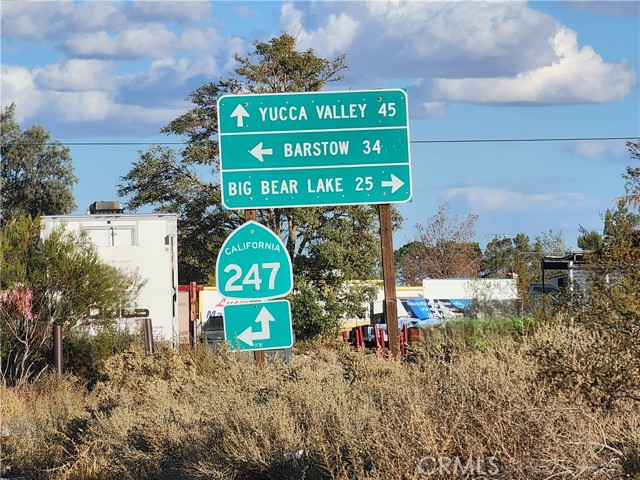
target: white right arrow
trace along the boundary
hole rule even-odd
[[[237,338],[250,346],[253,346],[253,340],[266,340],[270,338],[270,329],[269,322],[276,320],[271,314],[266,307],[263,306],[258,315],[255,321],[257,323],[261,323],[262,327],[260,331],[253,331],[251,326],[246,328]]]
[[[404,185],[404,182],[393,174],[391,174],[391,180],[384,180],[380,183],[382,187],[387,187],[392,186],[391,193],[395,193],[398,189]]]
[[[273,149],[269,148],[263,148],[263,142],[260,142],[260,143],[250,150],[250,153],[261,162],[264,162],[263,155],[269,155],[273,154]]]
[[[242,105],[243,104],[238,104],[236,108],[234,110],[230,115],[231,118],[236,117],[237,119],[237,126],[239,127],[243,127],[243,117],[249,117],[250,115]]]

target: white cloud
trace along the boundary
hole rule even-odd
[[[147,20],[157,20],[180,21],[193,22],[201,19],[210,12],[211,8],[210,2],[200,1],[168,1],[137,1],[131,3],[131,10],[135,18],[141,18]]]
[[[61,26],[60,23],[74,10],[74,4],[70,2],[35,2],[3,1],[1,6],[2,12],[0,16],[0,23],[3,36],[14,36],[27,39],[39,39],[47,37],[52,32],[59,31]]]
[[[591,160],[603,160],[607,161],[619,159],[625,161],[627,160],[627,149],[625,141],[579,141],[572,147],[572,151],[579,156]]]
[[[412,114],[418,117],[438,117],[443,115],[447,103],[439,102],[422,102],[420,103],[416,103],[412,110]]]
[[[20,122],[34,114],[43,104],[43,96],[38,90],[34,82],[33,77],[30,71],[24,68],[10,65],[2,65],[1,69],[0,90],[2,94],[1,101],[3,108],[8,106],[12,103],[16,103],[16,120]]]
[[[520,213],[535,213],[561,211],[568,209],[584,209],[585,205],[592,202],[581,193],[573,192],[528,193],[482,187],[470,186],[445,189],[442,193],[445,200],[461,198],[473,207],[474,211],[483,212]]]
[[[188,29],[179,38],[180,43],[179,45],[181,50],[186,51],[200,50],[201,51],[219,51],[224,42],[222,38],[214,29]]]
[[[154,61],[148,70],[141,71],[132,76],[128,77],[129,81],[139,85],[143,84],[151,85],[160,83],[169,75],[176,76],[178,83],[183,83],[189,79],[199,75],[211,76],[220,71],[219,67],[214,57],[209,56],[199,58],[193,61],[183,58],[166,58]]]
[[[113,35],[105,31],[79,34],[66,41],[64,45],[70,55],[85,57],[112,58],[163,58],[175,51],[177,42],[176,34],[159,24],[149,24],[143,27],[131,28]]]
[[[483,2],[416,2],[373,2],[317,2],[282,6],[281,23],[302,38],[306,44],[323,53],[346,53],[349,66],[348,80],[359,82],[361,78],[377,86],[392,85],[411,85],[414,102],[427,105],[451,102],[464,102],[490,104],[553,104],[598,103],[616,101],[630,94],[636,83],[636,73],[624,62],[608,63],[589,45],[580,46],[575,32],[563,26],[551,16],[531,8],[526,2],[501,1]],[[355,20],[357,27],[343,28],[344,34],[331,33],[328,25],[342,18]],[[421,109],[428,115],[429,109]]]
[[[84,92],[48,92],[48,101],[51,108],[61,120],[68,122],[83,122],[116,121],[120,123],[134,123],[139,122],[163,125],[182,114],[184,109],[176,109],[145,107],[134,105],[116,104],[107,93],[99,91],[86,91]]]
[[[598,103],[614,101],[623,98],[632,91],[636,80],[635,72],[623,62],[619,64],[608,64],[588,46],[579,49],[575,32],[563,27],[555,36],[553,42],[557,60],[549,65],[523,72],[513,77],[452,79],[438,79],[434,81],[435,97],[443,101],[482,103],[531,103],[554,104],[583,103]]]
[[[109,113],[112,107],[112,102],[107,92],[101,91],[61,92],[50,91],[47,95],[51,104],[50,106],[60,119],[67,122],[81,122],[105,120],[109,117]]]
[[[72,91],[88,91],[104,89],[109,90],[115,86],[116,82],[111,75],[112,63],[103,61],[87,59],[72,59],[48,65],[42,68],[36,68],[33,72],[36,84],[41,88],[47,90]]]
[[[239,17],[244,18],[248,18],[252,17],[259,16],[259,12],[256,10],[246,5],[238,5],[237,7],[233,9],[234,14]]]
[[[285,26],[285,30],[294,34],[300,43],[300,47],[303,49],[313,48],[316,54],[326,57],[342,53],[352,42],[359,28],[359,22],[344,12],[338,15],[334,14],[329,14],[327,18],[323,21],[323,25],[313,30],[308,30],[305,28],[304,15],[302,11],[295,9],[292,3],[283,3],[281,10],[281,20]]]
[[[63,22],[66,24],[67,33],[72,32],[91,32],[113,28],[125,28],[128,23],[126,11],[121,3],[110,1],[87,1],[76,3],[69,16],[64,18]]]
[[[178,52],[220,52],[226,43],[214,29],[188,29],[180,34],[168,29],[165,25],[155,23],[123,30],[117,33],[112,33],[104,31],[77,34],[64,42],[64,46],[70,55],[85,57],[136,59],[166,58]]]
[[[211,9],[210,3],[202,1],[139,1],[133,2],[97,1],[72,2],[68,1],[2,1],[1,23],[3,35],[10,35],[28,39],[40,39],[60,35],[66,36],[70,33],[91,32],[112,30],[119,31],[137,28],[153,21],[196,22],[205,17]]]
[[[27,118],[37,117],[46,109],[47,122],[85,122],[114,121],[119,123],[128,122],[140,122],[163,125],[185,112],[183,104],[178,108],[150,107],[120,104],[115,101],[117,91],[90,89],[92,83],[94,87],[103,86],[99,77],[100,69],[91,71],[85,67],[93,61],[77,61],[76,63],[64,62],[37,69],[33,72],[21,67],[3,65],[1,71],[2,108],[12,103],[16,103],[16,120],[22,124]],[[78,77],[74,77],[73,72],[78,73]]]
[[[545,62],[551,53],[540,40],[540,35],[531,33],[549,31],[552,25],[547,17],[530,9],[522,2],[404,2],[397,4],[386,2],[370,2],[369,11],[378,26],[377,44],[390,40],[396,40],[395,47],[399,44],[405,53],[413,53],[416,57],[430,60],[441,61],[450,58],[474,63],[481,60],[493,63],[497,60],[517,51],[521,54],[510,59],[512,65],[524,61],[528,64]]]
[[[307,31],[313,31],[312,22],[321,25],[329,15],[339,16],[345,15],[358,20],[358,30],[348,46],[347,55],[352,70],[364,70],[366,74],[381,72],[389,78],[427,78],[437,76],[445,78],[463,78],[471,74],[483,76],[512,75],[526,67],[544,65],[553,60],[554,54],[546,39],[556,30],[557,24],[552,18],[531,9],[523,2],[372,2],[317,2],[307,7],[316,9],[303,16]],[[318,35],[314,48],[322,48],[323,38]],[[341,9],[339,14],[336,5]]]

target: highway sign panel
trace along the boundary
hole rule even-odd
[[[289,302],[285,300],[262,302],[225,306],[223,311],[225,340],[229,342],[232,350],[262,350],[288,348],[293,345],[293,339],[291,315]]]
[[[407,95],[402,89],[382,90],[221,96],[218,100],[219,138],[223,206],[233,209],[388,203],[404,202],[411,198],[411,187]]]
[[[289,254],[281,240],[277,235],[263,225],[253,221],[249,221],[238,228],[226,239],[221,248],[216,263],[216,279],[219,291],[224,297],[244,299],[269,299],[284,296],[291,292],[293,285],[292,263]]]

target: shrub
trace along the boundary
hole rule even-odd
[[[595,407],[612,408],[630,401],[640,406],[640,294],[640,245],[638,241],[638,231],[634,230],[626,219],[627,215],[616,215],[618,222],[611,227],[607,245],[602,250],[591,255],[588,260],[586,280],[582,288],[569,297],[564,313],[555,317],[555,324],[541,339],[535,350],[542,368],[542,375],[559,388],[570,394],[576,392]]]
[[[247,479],[260,478],[361,479],[488,478],[504,479],[557,478],[617,478],[637,473],[640,420],[637,410],[620,409],[615,413],[589,410],[582,401],[554,393],[540,377],[526,337],[517,342],[507,335],[487,342],[484,352],[461,344],[447,362],[427,356],[415,363],[383,359],[375,354],[361,354],[348,349],[311,351],[295,356],[290,363],[273,362],[258,368],[248,356],[220,348],[178,353],[162,346],[151,356],[136,348],[110,358],[104,363],[103,376],[90,393],[74,390],[64,415],[59,407],[38,413],[33,409],[52,398],[63,398],[71,384],[60,381],[60,392],[41,391],[36,399],[20,390],[4,389],[20,401],[22,416],[40,419],[37,448],[29,447],[28,436],[12,438],[5,455],[6,461],[28,478],[61,479]],[[449,461],[447,469],[432,463],[440,458]]]

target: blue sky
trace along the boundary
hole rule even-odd
[[[567,246],[575,249],[579,227],[602,230],[601,214],[624,192],[621,175],[630,163],[624,140],[519,141],[530,139],[582,139],[640,136],[640,105],[638,83],[640,67],[640,2],[501,2],[343,1],[287,2],[183,2],[157,1],[126,2],[1,2],[2,72],[0,99],[3,107],[15,102],[17,118],[24,128],[40,123],[59,141],[86,145],[70,145],[79,182],[74,191],[80,214],[95,200],[115,200],[117,187],[147,143],[181,140],[158,134],[161,128],[191,107],[184,99],[199,85],[227,76],[234,68],[233,54],[250,52],[254,40],[264,41],[285,31],[297,36],[301,49],[310,49],[329,59],[345,52],[349,68],[342,82],[329,86],[334,89],[406,88],[409,100],[413,201],[398,206],[405,219],[404,228],[393,236],[395,248],[415,238],[415,223],[425,224],[444,201],[459,218],[477,213],[476,238],[483,249],[496,233],[513,236],[521,232],[533,238],[551,229],[564,235]],[[494,142],[472,142],[468,140],[501,140]]]

